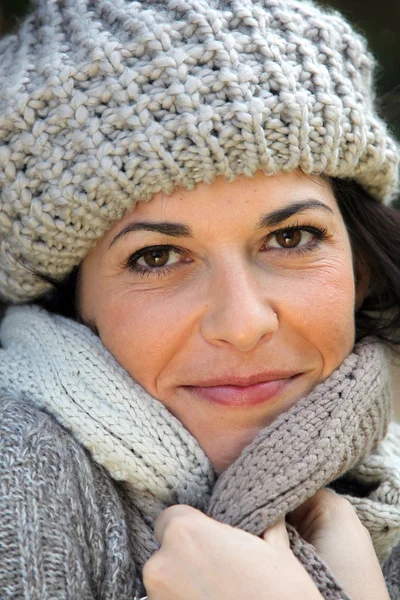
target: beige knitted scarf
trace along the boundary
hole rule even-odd
[[[153,534],[153,523],[162,509],[176,503],[186,503],[206,512],[215,519],[258,535],[321,488],[346,474],[339,482],[372,537],[378,557],[383,561],[400,538],[400,428],[393,424],[388,428],[390,408],[389,379],[385,353],[378,343],[361,344],[327,380],[261,432],[236,461],[216,481],[212,466],[194,438],[162,404],[148,395],[113,358],[98,338],[87,327],[32,306],[10,308],[0,329],[0,391],[24,397],[53,414],[125,490],[127,515],[135,538],[135,557],[139,571],[157,547]],[[314,579],[324,598],[331,600],[348,599],[347,595],[311,546],[301,539],[293,528],[288,528],[293,551]]]

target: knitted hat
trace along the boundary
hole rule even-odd
[[[49,287],[32,274],[32,269],[62,280],[107,230],[140,200],[147,201],[158,191],[170,193],[179,186],[190,190],[199,182],[211,182],[220,174],[230,181],[240,174],[251,176],[260,169],[267,175],[300,168],[305,172],[354,179],[379,200],[389,200],[397,190],[399,150],[375,112],[372,84],[373,61],[363,41],[338,14],[325,12],[303,0],[148,0],[131,2],[123,0],[36,0],[31,13],[16,34],[0,40],[0,295],[13,303],[40,297]]]

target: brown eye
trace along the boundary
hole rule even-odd
[[[128,268],[132,271],[139,270],[142,272],[145,270],[149,271],[160,269],[164,267],[172,267],[182,261],[181,253],[176,248],[168,246],[152,247],[145,248],[131,255],[127,263]]]
[[[267,245],[268,247],[288,249],[295,248],[300,246],[304,246],[308,244],[313,240],[314,234],[311,232],[304,229],[296,228],[289,228],[287,229],[278,231],[272,236]]]
[[[143,254],[141,258],[137,261],[139,265],[140,263],[144,266],[153,267],[161,267],[165,266],[168,262],[170,258],[171,251],[168,249],[154,249],[148,251]]]
[[[302,238],[302,234],[301,230],[287,229],[289,230],[284,230],[276,234],[276,240],[280,246],[288,248],[292,248],[300,244]]]

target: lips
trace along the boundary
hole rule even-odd
[[[223,379],[220,378],[203,382],[199,385],[183,386],[190,392],[194,394],[201,399],[224,406],[231,407],[249,407],[268,402],[272,402],[280,397],[287,387],[292,384],[299,374],[287,373],[268,373],[268,374],[245,377],[235,377],[235,376]]]

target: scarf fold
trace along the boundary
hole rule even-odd
[[[241,455],[216,481],[212,466],[195,439],[169,411],[137,384],[115,360],[100,341],[87,327],[34,306],[10,308],[0,327],[0,391],[23,397],[52,413],[55,417],[125,489],[137,545],[135,556],[139,572],[157,546],[153,534],[153,524],[159,513],[171,504],[184,503],[204,511],[215,519],[258,535],[323,487],[329,484],[346,472],[348,479],[370,486],[371,492],[365,497],[346,495],[370,533],[379,558],[382,562],[400,538],[400,426],[391,425],[387,436],[390,407],[389,375],[385,350],[377,343],[360,344],[329,378],[258,434]],[[346,600],[348,596],[312,547],[299,537],[294,528],[288,528],[292,549],[313,578],[325,600]]]

